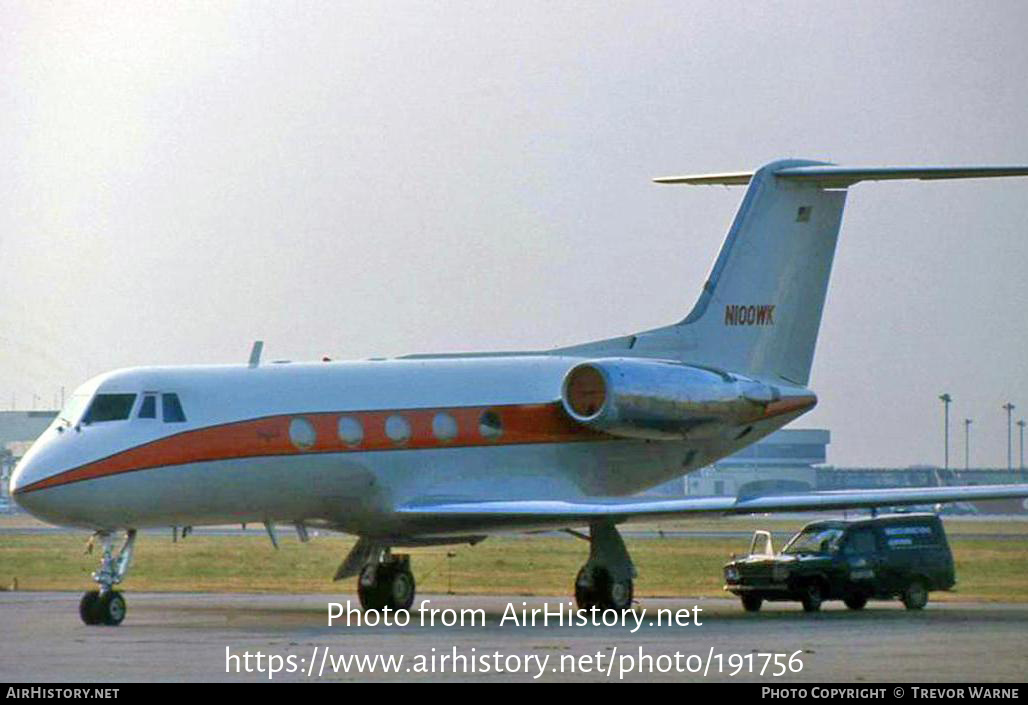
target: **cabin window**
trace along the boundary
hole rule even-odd
[[[407,443],[411,437],[411,426],[409,421],[401,415],[392,415],[387,418],[385,425],[386,434],[394,443],[399,445]]]
[[[353,447],[358,445],[362,442],[364,435],[364,430],[360,421],[353,417],[345,416],[339,419],[338,428],[338,434],[341,441],[348,446]]]
[[[162,409],[164,422],[185,422],[186,418],[177,394],[173,393],[166,393],[162,395]]]
[[[437,439],[446,442],[451,441],[456,438],[459,429],[457,422],[451,414],[443,413],[438,413],[433,417],[432,426],[433,433]]]
[[[300,418],[295,418],[291,420],[289,428],[289,436],[291,441],[296,448],[300,450],[308,450],[313,447],[316,441],[316,432],[314,427],[308,419]]]
[[[156,395],[148,394],[143,397],[137,417],[139,418],[154,419],[156,418]]]
[[[136,398],[137,394],[97,394],[91,404],[82,421],[87,424],[128,419]]]
[[[479,425],[479,431],[482,436],[489,440],[494,440],[499,438],[503,432],[502,423],[499,414],[494,411],[486,411],[480,416]]]

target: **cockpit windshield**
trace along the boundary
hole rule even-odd
[[[97,394],[94,398],[81,422],[87,424],[128,419],[137,395],[133,393],[125,394]]]
[[[67,427],[125,420],[130,418],[160,420],[166,423],[183,423],[188,420],[178,394],[173,392],[145,391],[141,394],[128,392],[108,393],[93,393],[94,387],[87,391],[77,390],[68,400],[55,422],[60,427]]]
[[[819,527],[808,527],[793,537],[785,547],[782,552],[789,555],[819,553],[833,553],[837,549],[839,541],[843,534],[843,528]]]

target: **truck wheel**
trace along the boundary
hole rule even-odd
[[[844,602],[847,607],[852,610],[861,610],[866,606],[868,599],[865,595],[852,595],[844,599]]]
[[[823,592],[821,584],[815,580],[804,585],[801,600],[804,611],[809,612],[816,612],[820,610],[823,599]]]
[[[928,600],[928,591],[923,581],[918,579],[914,579],[901,594],[901,599],[907,610],[919,610],[924,608]]]
[[[762,597],[751,595],[744,595],[740,598],[745,611],[754,613],[757,612],[761,609],[763,601]]]

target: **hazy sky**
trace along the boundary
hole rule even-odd
[[[245,361],[252,339],[264,338],[267,358],[361,357],[437,351],[541,348],[628,333],[678,320],[692,306],[744,191],[740,189],[654,186],[650,176],[749,168],[788,155],[857,165],[1028,163],[1028,3],[437,2],[55,3],[0,1],[0,407],[50,407],[57,391],[107,369],[141,364]],[[840,465],[942,463],[941,391],[953,394],[952,458],[963,463],[962,418],[973,417],[972,463],[1006,466],[1006,400],[1028,414],[1028,178],[984,181],[861,184],[851,189],[812,376],[821,405],[797,425],[831,428],[830,462]]]

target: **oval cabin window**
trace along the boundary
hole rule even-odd
[[[407,443],[411,437],[411,426],[409,421],[404,417],[397,415],[392,415],[387,418],[385,425],[386,434],[394,443],[399,445]]]
[[[481,436],[489,440],[496,440],[503,434],[502,423],[499,414],[494,411],[486,411],[481,415],[479,423],[479,431]]]
[[[364,433],[363,427],[359,420],[352,417],[344,416],[339,420],[338,427],[338,434],[341,441],[348,446],[353,447],[358,445],[363,441]]]
[[[438,413],[433,417],[432,426],[433,433],[437,439],[446,442],[454,440],[458,434],[458,425],[454,417],[446,413]]]
[[[291,420],[289,428],[289,436],[292,443],[298,450],[308,450],[313,447],[316,441],[316,433],[314,427],[307,419],[301,418],[295,418]]]

